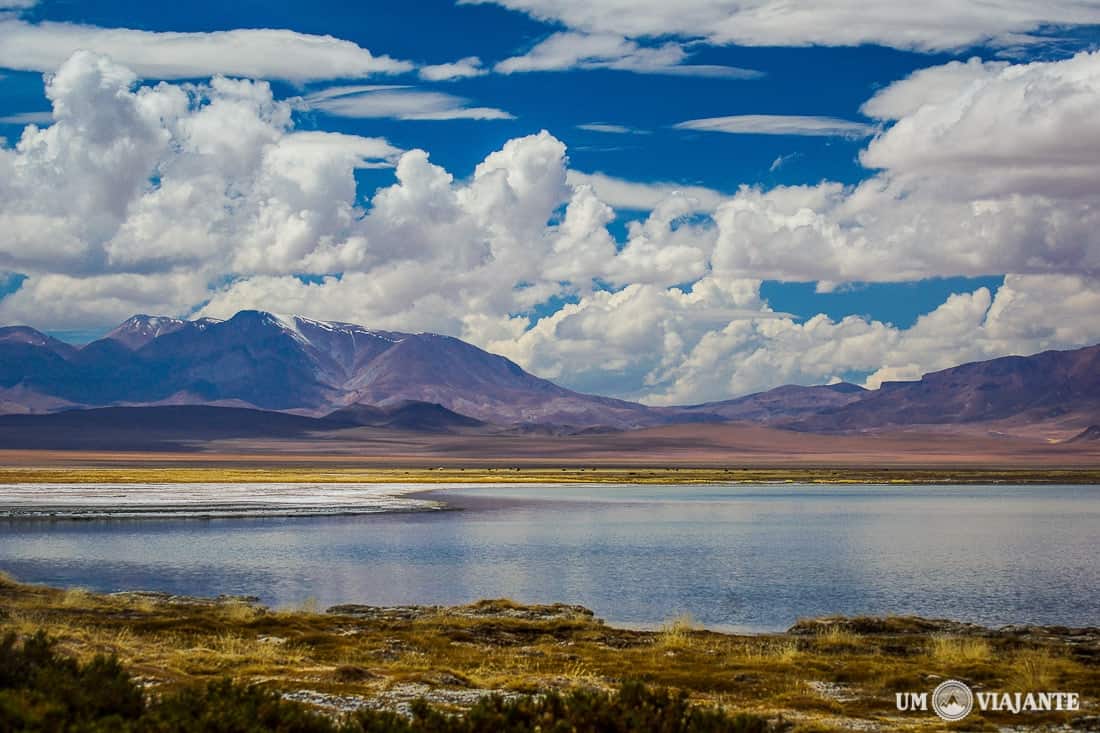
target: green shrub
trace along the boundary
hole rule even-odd
[[[497,696],[484,699],[462,716],[446,718],[422,703],[414,706],[413,717],[402,730],[411,733],[519,733],[537,730],[547,733],[633,733],[637,731],[651,731],[655,733],[765,733],[772,729],[763,718],[745,715],[730,716],[719,710],[705,709],[691,706],[685,694],[663,690],[651,690],[640,683],[627,682],[614,694],[579,689],[564,696],[555,694],[506,700]],[[363,731],[378,733],[395,729],[373,728],[367,722],[372,716],[360,716]]]
[[[83,666],[71,658],[56,654],[52,642],[40,632],[19,645],[14,634],[7,634],[0,643],[0,730],[52,731],[71,730],[125,730],[128,722],[138,720],[145,708],[143,694],[115,659],[99,656]]]
[[[197,733],[201,731],[212,733],[259,733],[269,731],[284,733],[335,733],[341,729],[330,719],[298,703],[283,700],[277,694],[259,687],[235,684],[227,679],[205,685],[186,688],[164,697],[152,704],[144,720],[142,730],[159,733]]]

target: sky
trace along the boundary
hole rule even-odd
[[[664,405],[723,399],[784,384],[853,381],[871,388],[963,362],[1100,343],[1100,0],[931,0],[925,3],[837,0],[487,0],[395,2],[134,2],[130,0],[0,0],[0,324],[25,324],[76,342],[91,340],[135,313],[223,318],[250,307],[390,330],[447,333],[513,359],[530,371],[576,389]]]

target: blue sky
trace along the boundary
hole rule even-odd
[[[431,151],[433,158],[458,175],[468,174],[485,155],[511,138],[547,129],[568,144],[571,162],[580,170],[609,172],[633,180],[699,184],[731,192],[744,183],[788,184],[815,183],[823,179],[855,182],[866,174],[855,159],[863,141],[843,138],[758,135],[720,135],[671,129],[682,120],[736,114],[824,115],[862,121],[858,108],[878,88],[923,67],[950,59],[952,55],[915,53],[874,46],[855,48],[753,48],[700,46],[691,63],[728,65],[762,71],[764,76],[750,80],[678,77],[609,70],[584,70],[516,75],[489,75],[428,85],[418,81],[415,73],[388,77],[386,83],[411,83],[458,95],[513,113],[515,120],[479,121],[424,122],[335,119],[314,113],[301,116],[299,126],[383,136],[402,147],[421,147]],[[167,3],[43,2],[24,15],[29,19],[159,31],[203,32],[241,28],[287,28],[309,34],[333,34],[380,53],[424,63],[442,63],[474,54],[489,63],[522,53],[559,28],[493,5],[455,6],[452,2],[380,3],[321,2],[304,3],[198,2],[172,7]],[[0,116],[29,111],[48,111],[40,72],[8,72],[1,82]],[[615,135],[576,128],[595,121],[645,130],[649,135]],[[277,93],[288,96],[331,85],[335,79],[300,87],[275,81]],[[0,127],[10,138],[18,134],[18,125]],[[769,169],[780,156],[790,158],[775,171]],[[982,55],[982,49],[969,49],[965,55]]]
[[[81,120],[58,121],[52,102],[77,110],[87,76],[69,56],[82,48],[136,74],[126,94],[163,83],[192,95],[190,115],[223,93],[207,90],[211,73],[268,81],[272,104],[286,104],[288,121],[273,120],[260,102],[256,113],[277,137],[313,131],[360,152],[310,181],[319,202],[292,202],[311,229],[280,265],[270,265],[262,238],[245,253],[225,251],[259,235],[226,222],[213,231],[139,246],[131,241],[138,205],[161,206],[169,181],[198,166],[176,160],[189,142],[164,121],[174,141],[134,172],[140,188],[119,193],[117,217],[88,229],[44,188],[46,220],[73,234],[65,253],[36,256],[35,234],[11,236],[0,257],[0,315],[79,340],[104,332],[130,309],[222,314],[233,307],[307,304],[320,316],[455,333],[573,386],[656,400],[717,398],[782,381],[905,377],[958,360],[1038,347],[1078,345],[1100,335],[1051,311],[1049,327],[993,324],[1006,308],[1061,288],[1091,293],[1091,281],[1075,285],[1033,278],[1092,276],[1097,259],[1089,237],[1056,243],[1092,183],[1070,195],[1033,176],[1016,189],[988,185],[1000,169],[1021,170],[1003,155],[1017,129],[994,122],[981,136],[957,123],[986,113],[964,81],[1000,105],[1017,71],[1036,61],[1043,79],[1061,80],[1076,63],[1090,81],[1100,11],[1091,4],[1053,3],[1039,9],[1012,0],[972,7],[963,21],[937,9],[878,1],[855,24],[843,3],[824,3],[774,23],[754,16],[737,0],[693,0],[680,18],[654,3],[508,1],[457,5],[452,2],[157,2],[0,0],[0,132],[11,160],[43,161],[16,145],[27,123],[70,125],[83,146]],[[531,160],[561,159],[537,174],[549,197],[539,234],[523,223],[503,234],[472,205],[476,167],[518,140],[531,149]],[[385,220],[375,194],[393,185],[401,154],[425,150],[483,232],[464,219],[451,225],[466,254],[448,253],[443,224],[428,233],[403,229],[435,207]],[[561,233],[571,209],[580,222],[583,202],[571,197],[593,174],[637,188],[617,193],[595,181],[595,195],[615,213],[564,244]],[[660,342],[626,335],[612,360],[597,352],[600,330],[613,333],[647,297],[660,320]],[[292,30],[316,47],[285,45],[287,71],[248,35],[231,51],[219,44],[218,31]],[[945,322],[966,305],[974,332],[931,354],[918,319],[936,311]],[[421,285],[441,283],[434,299],[395,284],[391,296],[353,291],[351,273],[369,283],[418,266]],[[172,40],[159,35],[106,38],[109,31],[185,33],[200,46],[194,67],[159,56]],[[546,250],[504,273],[492,268],[473,286],[453,269],[523,259],[522,237],[545,238]],[[251,194],[266,164],[252,171],[218,171],[235,202]],[[1065,208],[1024,219],[1004,202],[1065,200]],[[707,358],[762,363],[706,380],[698,371]],[[854,354],[830,354],[819,367],[795,358],[836,339]],[[695,202],[661,225],[659,201],[691,191]],[[113,187],[119,178],[86,159],[87,186]],[[516,212],[543,195],[509,177]],[[800,348],[813,318],[823,317],[833,331]],[[476,75],[433,74],[428,69],[465,59]],[[48,100],[44,79],[66,63],[71,71]],[[0,214],[25,227],[15,193]],[[921,166],[945,151],[944,180]],[[617,249],[593,266],[605,230]],[[332,99],[370,107],[365,117],[334,107]],[[527,153],[511,152],[502,167],[523,171]],[[978,149],[1003,129],[1005,137],[993,155]],[[779,337],[765,321],[778,318],[795,330]],[[572,49],[596,46],[618,50],[568,57]],[[722,338],[729,342],[724,357],[703,352]],[[554,68],[506,73],[508,66],[541,64]],[[755,324],[752,336],[736,334],[741,319]],[[343,195],[347,211],[320,211]],[[877,340],[872,355],[860,353],[862,340]],[[330,45],[337,70],[325,72]],[[557,42],[554,61],[539,54]],[[242,216],[253,226],[267,211]],[[351,195],[340,176],[355,176]],[[157,212],[177,224],[182,213]],[[487,298],[492,287],[512,295]]]

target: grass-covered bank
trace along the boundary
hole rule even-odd
[[[899,713],[894,706],[894,692],[927,690],[949,676],[986,690],[1066,690],[1081,693],[1081,713],[974,714],[953,728],[975,730],[1052,725],[1095,731],[1100,682],[1100,630],[1022,628],[993,631],[963,624],[906,619],[837,619],[802,623],[783,635],[739,636],[699,630],[687,619],[672,620],[661,630],[649,632],[609,628],[584,609],[570,606],[523,606],[502,600],[451,608],[341,606],[323,613],[311,607],[273,611],[239,599],[204,600],[135,593],[104,596],[77,590],[65,591],[4,580],[0,585],[0,638],[13,633],[13,643],[0,649],[6,665],[41,631],[53,640],[57,669],[44,675],[50,689],[73,689],[65,698],[85,711],[105,703],[76,689],[117,690],[110,699],[131,700],[121,677],[136,680],[145,695],[124,714],[158,720],[210,708],[249,711],[248,719],[323,720],[357,725],[347,715],[376,722],[348,730],[401,730],[399,720],[436,720],[415,730],[506,730],[500,721],[512,721],[522,731],[541,721],[543,730],[753,730],[781,723],[797,731],[860,730],[940,730],[944,725],[930,713]],[[44,711],[51,705],[19,681],[0,683],[0,717]],[[625,720],[642,709],[680,722],[696,716],[695,728]],[[143,724],[133,730],[195,730],[204,728]],[[443,722],[438,716],[474,709],[472,715]],[[120,667],[94,661],[97,655],[116,655]],[[329,730],[288,722],[280,730]],[[42,660],[48,654],[32,640],[30,650]],[[28,680],[29,674],[7,672],[10,679]],[[552,692],[564,697],[526,699]]]
[[[892,485],[929,484],[983,485],[988,484],[1100,484],[1100,468],[1037,468],[815,467],[777,467],[773,468],[715,467],[654,468],[640,467],[549,467],[527,466],[469,467],[456,466],[391,468],[347,466],[334,461],[331,465],[211,464],[196,459],[193,465],[169,463],[159,465],[151,457],[133,465],[0,466],[0,485],[25,483],[98,484],[299,482],[308,483],[415,483],[432,484],[455,483],[486,484],[519,483],[666,484],[745,483],[874,484]]]
[[[638,683],[627,683],[613,693],[587,689],[507,699],[499,695],[486,696],[462,711],[443,711],[421,700],[414,703],[407,715],[365,708],[335,716],[288,699],[268,687],[228,679],[185,685],[162,692],[149,692],[111,656],[99,655],[85,663],[57,651],[55,642],[41,632],[21,640],[12,632],[0,640],[0,729],[26,731],[79,731],[205,733],[247,733],[269,731],[307,733],[503,733],[527,731],[590,731],[604,733],[652,730],[667,733],[765,733],[787,729],[781,722],[771,723],[760,717],[692,706],[685,694],[651,690]]]

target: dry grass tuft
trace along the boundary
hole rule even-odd
[[[248,624],[252,622],[261,615],[260,609],[246,602],[238,600],[231,600],[219,606],[219,613],[228,621],[235,624]]]
[[[787,640],[773,644],[770,651],[771,656],[779,661],[788,663],[796,661],[800,657],[802,653],[797,643],[792,640]]]
[[[113,654],[121,656],[127,656],[129,651],[137,645],[138,641],[133,632],[129,627],[122,626],[117,628],[100,628],[94,627],[83,630],[82,641],[98,653]]]
[[[1064,660],[1044,649],[1021,650],[1013,659],[1011,665],[1011,673],[1005,682],[1012,691],[1048,691],[1056,688]]]
[[[146,614],[150,614],[156,611],[157,607],[157,602],[154,598],[144,594],[138,593],[115,595],[109,598],[110,605],[119,608]]]
[[[333,671],[333,675],[337,682],[350,683],[361,682],[375,678],[379,676],[362,666],[346,664],[336,667]]]
[[[133,598],[128,601],[127,606],[132,610],[147,614],[156,611],[156,602],[149,598],[145,597],[140,597],[138,598]]]
[[[988,662],[992,654],[991,644],[985,639],[981,638],[960,637],[944,634],[932,634],[929,649],[929,654],[934,661],[943,665],[968,665]]]
[[[497,598],[495,599],[485,599],[477,601],[467,606],[472,612],[492,613],[509,610],[523,609],[523,605],[509,598]]]
[[[59,634],[68,630],[68,626],[54,622],[50,622],[45,614],[38,610],[30,609],[10,610],[3,619],[4,627],[20,636],[29,636],[39,629],[48,626],[53,634]]]
[[[292,604],[282,609],[282,613],[290,615],[315,615],[320,613],[320,605],[318,599],[313,596],[309,596],[296,604]]]
[[[68,608],[81,608],[95,605],[97,598],[87,589],[79,587],[65,589],[61,597],[61,606]]]
[[[573,685],[581,685],[589,687],[598,686],[601,682],[600,676],[593,671],[589,665],[582,661],[576,661],[566,665],[562,672],[561,676]]]
[[[850,649],[858,647],[862,644],[862,638],[859,634],[837,625],[825,627],[815,638],[816,646],[825,650]]]
[[[682,650],[691,648],[694,644],[694,633],[698,627],[690,614],[681,614],[662,625],[654,638],[655,645],[665,650]]]
[[[209,646],[220,656],[235,658],[241,661],[262,664],[281,664],[300,661],[304,657],[299,649],[293,645],[273,643],[256,638],[232,633],[227,633],[216,636]]]
[[[801,651],[797,642],[792,639],[769,639],[745,645],[735,652],[735,656],[756,664],[777,662],[788,663],[795,661],[800,657]]]

